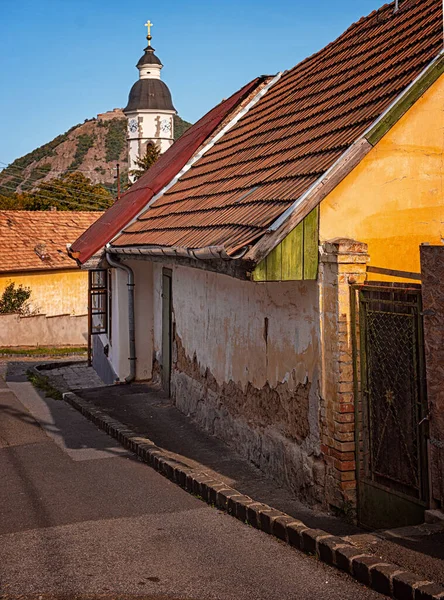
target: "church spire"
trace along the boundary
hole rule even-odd
[[[149,19],[144,25],[147,29],[148,32],[146,38],[148,42],[147,46],[144,50],[144,54],[136,65],[139,70],[147,65],[153,66],[158,65],[157,70],[155,68],[154,71],[148,72],[148,75],[152,75],[157,78],[161,77],[160,76],[160,69],[162,68],[162,64],[158,57],[154,54],[155,50],[151,45],[152,36],[151,33],[151,28],[153,27],[153,23]],[[141,75],[147,75],[146,71],[141,71]]]
[[[151,47],[151,38],[152,40],[151,32],[151,28],[153,25],[149,19],[145,25],[147,27],[148,31],[147,37],[148,43],[148,47]]]

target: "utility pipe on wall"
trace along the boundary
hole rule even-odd
[[[136,364],[135,341],[135,325],[134,290],[135,283],[134,282],[134,275],[133,271],[129,266],[115,260],[110,253],[106,249],[106,255],[107,261],[112,267],[124,270],[127,274],[128,300],[128,312],[129,334],[129,350],[130,372],[129,376],[125,378],[125,382],[128,383],[134,381],[136,374]]]

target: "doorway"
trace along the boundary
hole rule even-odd
[[[359,335],[355,336],[358,348],[357,357],[360,367],[355,362],[355,375],[361,399],[360,408],[358,402],[356,413],[358,493],[358,518],[361,525],[373,529],[398,527],[422,523],[428,497],[427,439],[428,432],[421,297],[421,286],[383,283],[361,286],[356,289],[356,299],[355,334],[359,328]]]

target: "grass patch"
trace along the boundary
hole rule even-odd
[[[27,374],[28,380],[33,386],[42,391],[45,392],[46,397],[50,397],[56,400],[62,400],[63,398],[62,393],[51,385],[48,377],[36,373],[28,369]]]
[[[51,357],[77,355],[84,355],[88,351],[83,347],[28,347],[30,348],[22,347],[18,348],[0,347],[0,355],[27,356]]]

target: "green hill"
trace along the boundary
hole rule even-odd
[[[69,173],[80,172],[94,184],[101,184],[112,192],[116,190],[116,165],[120,164],[121,180],[126,182],[127,172],[127,147],[126,132],[127,122],[121,110],[116,110],[102,114],[81,124],[74,126],[64,133],[15,161],[0,172],[0,195],[10,197],[17,193],[29,192],[41,184]],[[177,138],[192,125],[175,115],[174,122],[175,140]]]

